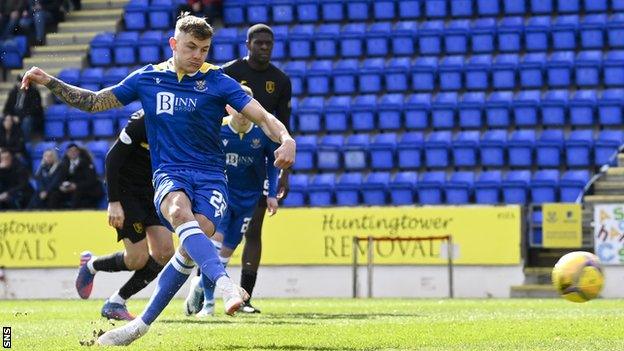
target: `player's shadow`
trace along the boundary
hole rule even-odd
[[[266,317],[277,318],[289,318],[309,320],[329,320],[340,319],[351,320],[355,319],[360,320],[384,318],[403,318],[407,317],[411,318],[416,317],[425,317],[421,314],[414,314],[400,313],[396,314],[388,313],[340,313],[333,314],[299,313],[285,313],[283,314],[267,314]]]
[[[247,350],[251,349],[256,350],[303,350],[328,351],[352,351],[361,350],[361,349],[346,347],[325,347],[313,346],[291,345],[255,345],[251,346],[247,345],[231,345],[226,348],[226,350]]]
[[[259,325],[263,324],[270,325],[312,325],[318,323],[311,321],[291,321],[285,320],[267,319],[253,318],[255,319],[247,318],[239,318],[231,320],[218,318],[220,319],[192,319],[167,319],[159,320],[159,323],[172,324],[221,324],[255,324]]]

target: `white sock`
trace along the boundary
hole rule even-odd
[[[229,262],[231,257],[225,257],[219,256],[220,262],[225,266],[227,266]]]
[[[118,291],[112,295],[111,296],[108,300],[109,300],[109,302],[121,304],[125,306],[126,300],[121,297],[118,293]]]
[[[226,286],[230,286],[232,283],[230,277],[226,276],[221,276],[216,282],[216,287],[221,290]]]
[[[92,257],[87,263],[87,267],[89,270],[91,274],[96,274],[97,270],[93,267],[93,264],[94,260],[98,257],[93,256]]]

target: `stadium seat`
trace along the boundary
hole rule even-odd
[[[489,78],[492,67],[492,57],[489,55],[473,55],[467,62],[464,69],[465,81],[465,87],[469,90],[487,90],[490,85],[489,82]]]
[[[524,204],[528,203],[527,191],[531,181],[531,172],[527,170],[518,170],[514,171],[509,171],[506,175],[502,183],[503,202],[507,204]]]
[[[549,87],[563,88],[568,87],[572,84],[572,70],[574,63],[574,53],[570,51],[554,52],[548,60],[546,69],[547,73]]]
[[[477,152],[479,148],[480,131],[463,131],[456,134],[452,144],[452,148],[454,163],[452,164],[456,167],[476,167],[478,158]]]
[[[68,84],[70,84],[76,86],[80,84],[81,69],[77,68],[65,68],[59,72],[58,77],[59,79]]]
[[[284,66],[283,70],[289,77],[291,81],[292,91],[293,96],[297,96],[303,94],[304,90],[304,80],[306,72],[306,61],[288,61]]]
[[[273,0],[270,2],[271,8],[271,16],[274,23],[286,24],[291,23],[295,20],[295,13],[293,6],[295,3],[290,0]]]
[[[523,15],[525,14],[527,5],[525,4],[525,0],[503,0],[503,14],[506,15]]]
[[[336,205],[341,206],[354,206],[359,205],[360,201],[360,196],[359,192],[362,186],[362,182],[363,178],[361,173],[357,172],[353,173],[347,172],[342,174],[335,186]]]
[[[434,90],[436,87],[436,81],[438,66],[437,58],[433,57],[419,57],[413,62],[412,69],[412,86],[414,90],[419,91],[425,91],[429,92]]]
[[[398,18],[405,19],[415,19],[421,16],[421,11],[420,6],[423,0],[398,0]],[[438,0],[438,3],[444,3],[445,1]]]
[[[556,202],[558,199],[559,170],[539,170],[534,173],[530,184],[531,190],[531,202],[535,204],[549,203]]]
[[[163,56],[167,58],[172,56],[172,51],[170,47],[169,40],[169,38],[173,37],[175,35],[175,31],[174,30],[170,30],[168,31],[163,33],[163,39],[161,43],[161,51],[163,54]],[[245,50],[245,54],[246,56],[246,52]]]
[[[566,163],[568,167],[588,167],[593,165],[592,159],[593,137],[593,130],[573,130],[569,135],[565,142],[566,150]]]
[[[404,105],[405,123],[405,127],[409,130],[423,130],[429,127],[429,120],[428,116],[431,108],[431,95],[427,94],[413,94],[409,95]]]
[[[310,24],[300,24],[295,26],[289,31],[288,38],[289,47],[288,51],[291,59],[306,59],[312,57],[312,39],[314,35],[314,25]]]
[[[514,167],[530,167],[533,163],[533,151],[535,143],[535,130],[516,130],[511,135],[507,143],[509,160],[509,166]]]
[[[593,87],[598,86],[600,82],[600,78],[602,59],[602,52],[598,51],[583,51],[576,55],[575,66],[575,75],[576,85],[580,87]]]
[[[308,181],[308,174],[290,174],[290,178],[289,185],[290,187],[288,195],[284,200],[282,204],[286,207],[294,207],[303,206],[306,204]]]
[[[258,0],[248,0],[246,8],[246,14],[247,22],[252,23],[268,23],[270,20],[270,16],[269,7],[266,1]]]
[[[341,0],[320,0],[322,19],[323,22],[342,22],[345,18],[343,3]]]
[[[376,206],[385,205],[387,201],[388,186],[390,181],[390,173],[386,172],[370,172],[362,184],[361,190],[362,194],[363,204],[367,205]]]
[[[351,106],[351,124],[354,131],[371,131],[375,129],[376,114],[377,108],[376,95],[358,95],[353,100]]]
[[[347,19],[351,22],[361,21],[365,21],[369,19],[369,13],[372,13],[370,6],[372,1],[366,0],[354,0],[346,2]]]
[[[123,16],[126,30],[141,31],[146,29],[147,25],[146,14],[149,10],[149,0],[131,0],[126,4],[124,8],[124,12]]]
[[[45,114],[44,125],[44,135],[46,139],[59,139],[65,137],[65,124],[67,117],[68,107],[64,104],[58,104],[47,107]]]
[[[337,171],[341,166],[341,152],[344,142],[343,135],[327,135],[323,137],[317,147],[317,167],[322,170]]]
[[[298,120],[297,126],[299,131],[305,133],[317,133],[322,130],[321,123],[321,117],[323,114],[323,109],[324,101],[322,97],[307,97],[300,103],[297,110]]]
[[[553,48],[556,50],[575,50],[577,43],[577,35],[579,23],[579,17],[576,15],[565,15],[563,16],[558,16],[551,27]]]
[[[463,67],[465,59],[464,56],[445,56],[440,62],[438,70],[439,78],[439,84],[440,90],[449,91],[456,91],[462,89],[462,83]]]
[[[569,0],[565,1],[558,1],[557,3],[558,7],[557,8],[558,12],[563,13],[578,13],[580,10],[580,0]],[[539,3],[544,1],[536,0],[532,0],[534,1]],[[552,12],[553,11],[548,11],[548,13]]]
[[[287,45],[288,41],[289,29],[287,25],[276,25],[272,27],[274,35],[274,42],[272,54],[272,60],[281,60],[287,58]],[[245,29],[239,29],[236,41],[237,40],[239,48],[239,56],[243,57],[248,55],[248,51],[246,44],[246,33]],[[275,64],[275,61],[272,62]]]
[[[447,15],[447,1],[443,0],[424,0],[424,13],[427,18],[440,18],[444,19]],[[411,7],[414,7],[418,8],[419,3],[417,1],[413,1]],[[401,12],[399,14],[402,19]]]
[[[511,109],[513,98],[513,93],[509,91],[498,91],[491,94],[488,98],[485,107],[486,125],[496,128],[509,126],[511,123]]]
[[[392,54],[395,56],[411,56],[415,54],[415,39],[417,36],[418,24],[414,21],[400,21],[395,24],[391,37],[392,49]]]
[[[569,106],[570,122],[573,127],[578,126],[583,126],[585,127],[594,125],[594,111],[596,110],[597,102],[596,90],[577,90],[570,101]]]
[[[351,106],[351,98],[347,96],[333,96],[327,100],[324,107],[324,120],[325,130],[328,132],[346,132],[348,128],[348,121],[350,116]]]
[[[409,71],[411,66],[409,57],[401,57],[399,58],[394,58],[387,61],[384,72],[384,84],[387,92],[403,92],[409,90]]]
[[[332,80],[333,90],[335,94],[352,94],[356,92],[356,76],[358,72],[358,61],[355,59],[346,59],[344,60],[338,60],[333,68],[332,73]]]
[[[543,130],[539,138],[535,143],[536,163],[538,167],[559,167],[562,162],[562,154],[564,143],[564,138],[563,131],[558,129],[552,130]]]
[[[238,46],[238,30],[235,28],[223,28],[217,31],[212,41],[211,49],[213,59],[217,62],[227,62],[232,60],[237,57]]]
[[[547,16],[536,16],[534,17],[530,17],[526,25],[524,46],[527,51],[532,52],[539,51],[546,52],[550,46],[549,41],[551,26],[551,18]]]
[[[142,64],[148,64],[153,63],[160,62],[163,55],[161,55],[161,44],[163,40],[163,33],[160,31],[145,31],[140,37],[138,44],[138,62]],[[215,51],[213,43],[213,52]]]
[[[332,71],[332,64],[333,64],[331,60],[314,60],[311,64],[307,70],[306,75],[307,94],[312,95],[325,95],[330,93],[330,78]]]
[[[481,160],[481,165],[485,167],[503,167],[506,163],[505,153],[507,145],[507,130],[498,130],[489,130],[483,133],[480,144]]]
[[[561,126],[565,125],[568,106],[568,90],[554,90],[552,91],[548,91],[543,97],[541,102],[542,118],[542,123],[546,126]]]
[[[605,34],[604,36],[607,18],[605,14],[589,14],[584,17],[580,24],[579,33],[580,31],[580,40],[581,48],[586,49],[601,49],[605,43]]]
[[[359,91],[362,93],[377,93],[381,92],[382,88],[382,76],[384,69],[384,59],[380,58],[369,58],[364,60],[360,66],[358,79]]]
[[[443,171],[434,171],[430,172],[423,172],[417,184],[417,188],[419,203],[422,205],[435,205],[443,203],[443,191],[446,181],[446,173]]]
[[[585,12],[589,13],[596,12],[602,13],[607,11],[608,9],[607,0],[583,0],[583,3]]]
[[[147,12],[149,23],[149,27],[152,29],[160,29],[164,30],[168,29],[172,27],[172,15],[174,8],[174,4],[172,0],[151,0],[149,11]]]
[[[617,160],[614,156],[618,151],[618,150],[624,142],[624,132],[620,130],[604,130],[599,133],[598,138],[594,140],[594,161],[596,166],[601,166],[606,164],[615,165]]]
[[[501,11],[500,10],[500,6],[499,1],[485,0],[476,0],[477,14],[484,17],[487,16],[494,16],[498,15]]]
[[[394,133],[382,133],[375,136],[370,144],[369,151],[370,149],[370,165],[373,170],[390,170],[395,167],[395,162],[394,157],[397,145],[397,135]]]
[[[438,55],[442,53],[442,43],[441,39],[444,29],[444,22],[440,20],[435,20],[431,21],[426,21],[421,24],[418,30],[418,40],[420,52],[421,55]]]
[[[384,94],[380,99],[378,103],[378,121],[377,128],[381,130],[398,130],[403,126],[402,117],[404,106],[403,100],[404,100],[403,94]]]
[[[614,13],[609,19],[607,24],[607,28],[608,46],[612,48],[620,48],[624,47],[624,13]],[[624,2],[621,3],[624,4]]]
[[[497,90],[506,89],[513,89],[516,84],[516,74],[519,64],[518,55],[512,54],[502,54],[497,56],[492,65],[492,87]]]
[[[223,3],[223,19],[225,23],[229,26],[234,26],[243,24],[246,20],[245,16],[246,14],[246,10],[247,0],[229,0]]]
[[[115,39],[114,34],[109,32],[105,32],[97,34],[91,41],[89,53],[91,65],[94,66],[108,66],[112,64],[112,60],[111,47],[113,46]]]
[[[81,71],[79,82],[80,86],[87,89],[94,91],[98,91],[100,88],[104,79],[104,69],[97,67],[95,68],[86,68]]]
[[[341,28],[340,37],[340,56],[344,58],[358,58],[364,54],[363,45],[363,40],[365,33],[366,27],[364,23],[350,23],[345,25]]]
[[[414,205],[414,196],[416,188],[417,178],[417,172],[397,172],[394,177],[389,184],[391,204],[396,206],[405,205]]]
[[[462,17],[472,17],[473,13],[473,0],[451,0],[450,3],[450,10],[451,16],[455,18]]]
[[[93,136],[96,137],[100,137],[111,138],[115,136],[117,126],[117,122],[116,115],[114,111],[104,111],[93,114],[92,122]]]
[[[496,170],[494,171],[488,171],[482,172],[474,183],[475,202],[478,204],[483,204],[494,205],[500,203],[500,192],[502,179],[502,175],[501,171]]]
[[[554,1],[552,0],[530,0],[530,13],[537,14],[549,14],[553,12],[554,10]],[[578,1],[576,0],[561,0],[563,1],[559,1],[559,3],[564,2],[569,2]]]
[[[482,18],[473,21],[471,28],[471,35],[472,49],[473,53],[493,53],[495,50],[495,38],[497,29],[496,22],[493,18]]]
[[[380,56],[385,57],[390,52],[389,47],[389,39],[391,35],[392,27],[392,23],[388,22],[376,22],[369,25],[367,29],[365,38],[366,54],[367,57],[375,57]]]
[[[324,207],[329,206],[333,204],[333,195],[335,183],[335,174],[331,173],[324,174],[317,174],[310,182],[307,187],[310,206]]]
[[[611,7],[611,9],[615,12],[623,11],[624,9],[624,1],[622,0],[612,0]]]
[[[418,169],[421,165],[421,153],[423,148],[424,140],[422,132],[407,132],[402,135],[398,144],[397,145],[397,149],[398,169]]]
[[[560,202],[576,202],[577,198],[581,195],[585,186],[590,180],[590,173],[586,170],[570,170],[563,173],[559,182],[560,198]]]
[[[452,133],[449,131],[437,131],[429,134],[424,145],[426,167],[431,168],[442,168],[447,167],[451,164],[449,158],[449,150],[451,146]]]
[[[608,87],[619,87],[624,86],[624,51],[618,51],[610,51],[607,55],[603,65],[604,71],[604,85]]]
[[[127,66],[132,65],[138,62],[137,57],[137,49],[139,41],[139,32],[119,32],[115,37],[115,41],[113,47],[114,64],[122,66]]]
[[[513,101],[513,105],[515,124],[518,127],[532,127],[537,126],[541,97],[540,91],[536,90],[525,90],[516,94]]]
[[[104,170],[106,155],[108,153],[110,146],[109,142],[104,140],[97,141],[89,141],[85,145],[90,152],[93,157],[94,167],[95,165],[96,173],[100,176],[104,174]]]
[[[299,0],[293,3],[296,7],[296,18],[298,22],[305,23],[312,22],[316,22],[320,19],[319,10],[319,2],[316,0]]]
[[[464,54],[468,52],[468,42],[470,26],[470,21],[465,19],[449,21],[444,31],[444,45],[446,54]]]
[[[394,0],[374,0],[372,6],[373,4],[373,10],[374,20],[377,21],[387,20],[391,20],[395,19],[396,15],[396,9],[395,5],[396,1]]]
[[[523,41],[523,34],[524,26],[522,17],[505,17],[498,24],[498,28],[497,32],[498,36],[498,50],[501,52],[518,52],[521,50]]]
[[[458,95],[454,92],[443,92],[436,95],[431,105],[431,127],[435,129],[452,129],[455,125],[455,115],[457,108]]]
[[[469,93],[464,93],[458,104],[458,123],[460,128],[465,129],[480,129],[483,125],[483,111],[485,104],[485,94],[482,92],[473,92]]]
[[[546,55],[543,53],[530,53],[523,56],[523,59],[519,66],[520,86],[523,88],[541,88],[545,79],[543,79],[546,60]]]
[[[316,58],[332,59],[337,56],[338,52],[337,47],[337,39],[340,34],[340,25],[331,23],[333,24],[322,24],[317,27],[316,28],[314,36],[314,50]]]
[[[309,171],[315,169],[315,157],[317,146],[318,141],[316,135],[300,135],[295,137],[297,148],[295,163],[293,166],[295,171]]]
[[[459,171],[451,174],[445,185],[445,196],[447,204],[457,205],[469,203],[472,194],[474,181],[474,173],[471,171]]]
[[[342,149],[344,164],[344,168],[349,171],[356,170],[363,170],[368,167],[368,156],[370,140],[369,134],[353,134],[347,137]]]
[[[86,112],[74,108],[70,108],[67,113],[67,134],[69,138],[76,139],[83,139],[91,135],[90,124],[91,119],[92,119],[91,115]]]
[[[622,109],[624,102],[624,90],[620,89],[607,89],[602,91],[602,95],[598,101],[598,121],[601,126],[621,126],[624,121],[622,114]]]

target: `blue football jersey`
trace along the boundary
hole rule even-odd
[[[279,170],[273,165],[274,159],[274,152],[278,145],[268,138],[259,126],[252,124],[245,133],[239,133],[230,125],[231,117],[225,117],[220,135],[226,162],[226,171],[228,182],[228,193],[244,197],[260,196],[263,190],[265,180],[268,180],[268,187],[269,197],[275,197],[277,192],[277,181]]]
[[[195,74],[183,74],[175,72],[172,59],[156,65],[148,65],[133,72],[121,82],[112,88],[112,92],[122,104],[126,105],[137,99],[141,101],[145,115],[145,121],[153,171],[172,169],[193,169],[211,174],[224,173],[225,163],[219,135],[225,105],[228,104],[240,112],[251,100],[236,81],[225,74],[219,67],[206,63]]]

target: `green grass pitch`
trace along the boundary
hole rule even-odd
[[[203,320],[184,316],[181,311],[182,300],[174,300],[151,328],[149,333],[125,349],[133,350],[420,350],[624,350],[624,300],[596,300],[580,305],[561,300],[511,299],[472,300],[398,299],[258,299],[255,304],[263,309],[263,314],[227,317],[220,310],[216,317]],[[101,348],[97,346],[82,346],[93,342],[96,331],[112,329],[112,324],[98,316],[102,301],[55,300],[41,301],[0,301],[0,325],[12,327],[12,350],[91,350]],[[145,300],[129,301],[130,311],[140,311],[145,304]]]

